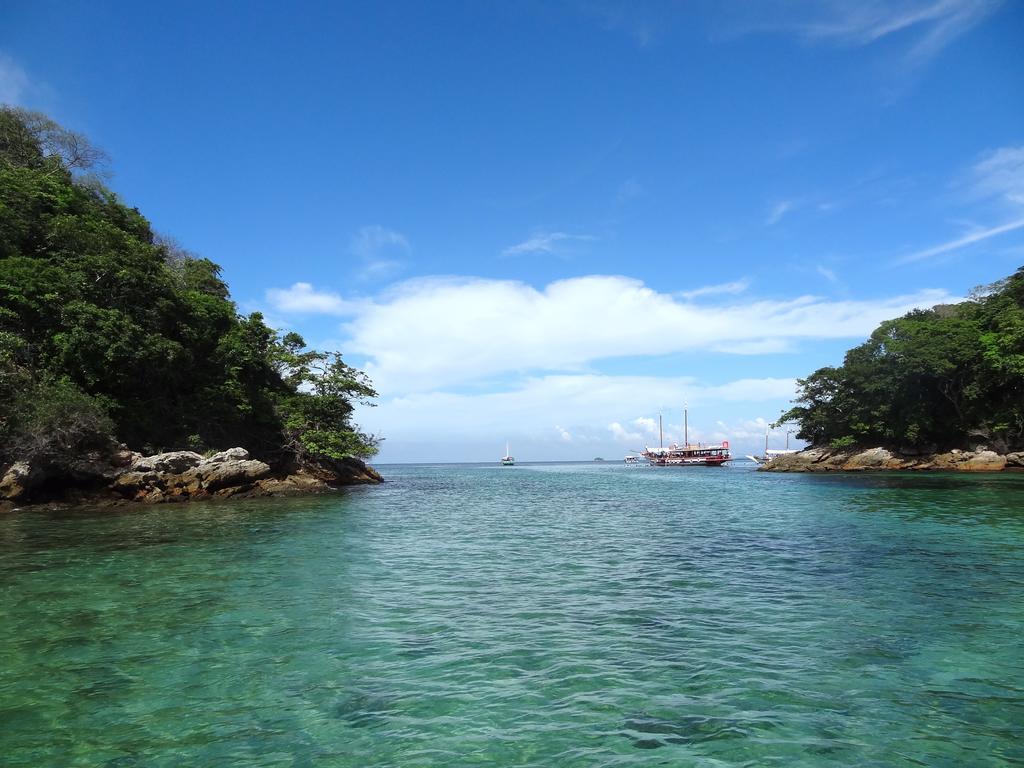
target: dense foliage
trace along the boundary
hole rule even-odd
[[[376,396],[364,374],[346,365],[339,355],[305,350],[302,338],[293,333],[280,338],[257,313],[240,317],[216,264],[183,251],[172,242],[156,237],[140,211],[126,206],[91,173],[103,156],[85,140],[39,114],[0,106],[0,462],[70,454],[117,439],[143,451],[182,448],[201,450],[240,445],[267,459],[367,456],[375,452],[374,441],[351,424],[352,403]]]
[[[975,290],[968,301],[913,312],[881,324],[866,342],[846,353],[843,366],[821,368],[799,383],[797,405],[782,416],[782,421],[793,420],[800,424],[798,436],[816,445],[848,446],[871,443],[903,447],[952,448],[983,442],[1000,451],[1024,446],[1024,267],[1013,275],[997,283]]]

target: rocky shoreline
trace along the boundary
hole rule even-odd
[[[870,471],[933,471],[990,472],[1017,469],[1024,469],[1024,452],[998,453],[979,445],[975,450],[952,450],[947,452],[915,454],[896,451],[881,447],[836,449],[827,447],[813,447],[791,454],[780,455],[758,468],[758,471],[779,472],[847,472]]]
[[[311,464],[275,467],[251,457],[246,449],[237,447],[206,456],[190,451],[168,452],[147,456],[124,449],[111,452],[98,452],[58,464],[32,464],[20,462],[0,467],[0,512],[35,504],[76,504],[163,503],[218,498],[243,498],[315,494],[350,485],[379,483],[384,481],[377,471],[355,458]]]

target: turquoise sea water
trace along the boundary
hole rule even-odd
[[[898,475],[815,476],[754,473],[748,467],[660,469],[607,464],[383,467],[390,483],[320,498],[0,516],[0,765],[25,766],[982,766],[1024,765],[1024,475]]]

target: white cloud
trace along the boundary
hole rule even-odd
[[[26,72],[9,56],[0,52],[0,103],[14,105],[23,105],[23,100],[28,94],[32,84]]]
[[[643,441],[643,435],[636,432],[631,432],[626,429],[618,422],[613,422],[607,426],[615,440],[633,445],[641,445]]]
[[[529,254],[547,254],[552,255],[559,252],[561,244],[576,241],[594,241],[595,237],[588,235],[580,235],[561,232],[540,232],[522,242],[504,249],[501,255],[510,256]]]
[[[329,291],[317,291],[310,283],[298,282],[286,289],[270,289],[266,291],[266,299],[276,311],[284,313],[313,314],[347,315],[352,313],[355,309],[356,304],[347,301],[337,294]]]
[[[775,352],[800,339],[865,338],[881,321],[952,299],[945,291],[927,290],[908,295],[857,301],[836,301],[807,296],[789,300],[756,301],[710,308],[682,302],[628,277],[595,275],[553,282],[540,291],[521,282],[478,279],[429,279],[406,282],[374,301],[338,307],[355,310],[353,320],[344,327],[350,338],[346,350],[368,357],[367,370],[382,392],[410,392],[485,380],[496,376],[534,371],[581,371],[594,361],[616,357],[661,355],[696,350],[719,350],[749,354]],[[299,298],[306,299],[311,291],[302,290]]]
[[[711,348],[715,351],[728,354],[745,355],[758,355],[787,353],[795,351],[793,345],[788,339],[774,338],[758,339],[747,341],[736,341],[725,344],[720,344]]]
[[[692,290],[679,292],[677,295],[684,299],[689,300],[703,296],[727,294],[738,294],[743,292],[749,287],[750,281],[745,278],[741,280],[720,284],[705,286]]]
[[[644,435],[653,435],[657,434],[657,423],[653,418],[645,417],[638,417],[631,422],[634,427],[639,429]]]
[[[707,385],[688,377],[620,376],[581,374],[535,377],[505,391],[485,393],[428,392],[381,398],[380,407],[361,412],[358,420],[365,427],[386,436],[444,434],[449,439],[470,439],[485,435],[506,435],[511,427],[520,435],[551,440],[551,424],[557,424],[554,435],[558,443],[582,437],[588,428],[595,430],[592,438],[615,436],[638,443],[657,439],[657,419],[650,416],[661,403],[679,405],[665,421],[666,438],[682,431],[682,401],[688,401],[693,429],[729,404],[788,402],[795,394],[795,380],[779,378],[743,379],[719,385]]]
[[[789,211],[793,209],[794,205],[793,201],[784,200],[776,203],[772,206],[765,221],[766,225],[773,226],[779,222]]]

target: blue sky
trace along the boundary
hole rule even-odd
[[[678,430],[684,400],[697,438],[730,440],[742,453],[763,444],[764,430],[792,398],[794,379],[840,359],[882,319],[965,295],[971,287],[1004,277],[1024,261],[1024,5],[996,0],[902,0],[895,2],[583,2],[437,3],[169,4],[10,2],[0,7],[0,100],[35,108],[88,135],[113,156],[111,186],[185,247],[219,262],[242,311],[262,310],[274,326],[299,330],[312,345],[335,349],[370,372],[382,395],[376,408],[360,412],[362,426],[385,437],[380,461],[492,460],[510,439],[519,459],[614,458],[657,438],[651,427],[662,409],[670,430]]]

